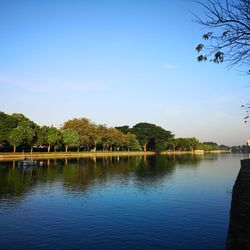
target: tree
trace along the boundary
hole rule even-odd
[[[220,150],[230,150],[230,147],[226,145],[222,145],[224,144],[220,145],[219,146]]]
[[[124,144],[125,145],[127,141],[127,138],[124,133],[123,133],[119,130],[115,128],[109,128],[107,132],[107,135],[109,139],[110,144],[109,145],[109,149],[112,150],[113,150],[114,147],[114,150],[120,149],[121,146],[122,148]]]
[[[20,145],[21,145],[21,144],[23,140],[22,133],[22,129],[20,127],[16,127],[18,128],[15,128],[10,132],[8,136],[8,140],[9,144],[13,146],[13,152],[16,152],[16,147]]]
[[[79,134],[73,129],[69,129],[71,128],[67,129],[66,129],[62,131],[62,138],[63,142],[65,145],[65,151],[67,152],[69,147],[79,147],[80,143],[80,141]]]
[[[47,126],[42,126],[42,128],[41,126],[37,132],[37,135],[36,146],[39,146],[48,145],[48,132],[50,128]]]
[[[104,150],[106,150],[114,143],[114,139],[111,134],[108,128],[104,125],[99,125],[99,142],[102,146],[103,151]]]
[[[199,141],[194,137],[190,138],[176,138],[174,141],[174,145],[176,149],[182,151],[182,150],[187,151],[192,151],[200,148],[201,147]]]
[[[86,147],[87,149],[87,151],[90,147],[91,142],[92,140],[90,136],[94,131],[96,125],[86,118],[75,118],[65,122],[62,128],[64,130],[69,128],[73,129],[78,132],[80,139],[80,143],[81,145]]]
[[[5,112],[0,112],[0,144],[8,142],[9,135],[12,130],[16,127],[17,127],[18,122],[15,118],[10,115],[3,113]]]
[[[167,142],[172,139],[173,139],[174,135],[169,131],[164,130],[164,129],[159,126],[154,125],[156,124],[144,123],[137,123],[131,130],[132,133],[135,134],[138,140],[142,146],[144,151],[148,150],[146,149],[160,151],[164,150],[167,146]]]
[[[217,150],[220,149],[217,143],[213,142],[203,142],[202,144],[202,148],[207,151],[213,150]]]
[[[18,122],[16,123],[20,123],[24,121],[28,122],[33,123],[31,120],[22,114],[20,113],[14,113],[10,116]]]
[[[127,125],[123,125],[125,126],[121,126],[115,127],[115,128],[120,131],[124,134],[127,134],[130,130],[129,126]]]
[[[35,136],[35,132],[33,128],[30,126],[30,122],[25,120],[25,121],[20,122],[20,123],[17,127],[12,130],[11,131],[8,137],[8,142],[14,147],[13,151],[16,152],[16,147],[22,144],[27,145],[31,145],[32,141],[33,141]]]
[[[93,125],[93,129],[91,131],[89,136],[90,138],[91,144],[93,145],[93,149],[91,149],[95,152],[97,148],[97,144],[101,143],[102,139],[105,134],[106,128],[107,130],[106,126],[102,125]]]
[[[127,134],[127,144],[128,150],[135,151],[139,151],[141,150],[141,146],[138,140],[137,140],[135,135],[129,132]]]
[[[205,50],[208,54],[201,54],[197,57],[198,61],[205,61],[208,59],[213,62],[218,63],[225,61],[231,66],[239,65],[245,67],[249,67],[250,59],[250,0],[236,0],[232,1],[226,0],[221,1],[215,0],[208,0],[205,2],[198,2],[205,10],[205,19],[196,16],[196,22],[209,29],[209,32],[203,35],[203,40],[208,44],[206,47],[204,43],[198,44],[196,48],[198,53]],[[248,73],[250,73],[249,68],[248,69]]]
[[[152,130],[153,137],[151,139],[152,146],[151,144],[152,149],[158,152],[166,150],[168,146],[168,142],[172,140],[174,137],[174,136],[170,131],[166,131],[166,130],[158,126],[157,125],[153,131]]]
[[[136,137],[142,146],[144,153],[147,149],[147,145],[151,136],[151,132],[150,132],[155,125],[154,124],[144,123],[138,123],[132,128],[131,132],[136,135]]]
[[[188,142],[189,142],[189,146],[191,150],[195,150],[200,148],[200,144],[199,140],[194,137],[190,137],[192,138],[187,138]]]
[[[51,148],[51,146],[55,146],[61,142],[62,137],[61,133],[58,129],[54,127],[50,127],[48,131],[48,152],[50,152]]]

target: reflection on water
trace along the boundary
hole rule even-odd
[[[0,238],[0,249],[151,249],[223,249],[227,230],[231,190],[239,168],[240,155],[208,155],[202,156],[176,155],[170,156],[82,158],[74,159],[57,159],[43,160],[43,166],[24,169],[17,167],[17,162],[0,162],[0,219],[1,223]]]
[[[129,181],[129,178],[133,177],[134,183],[139,186],[143,186],[146,188],[150,188],[154,185],[160,184],[168,175],[170,179],[175,169],[176,165],[185,165],[185,167],[196,167],[202,159],[200,156],[183,156],[147,157],[143,157],[113,157],[93,158],[63,159],[55,159],[43,160],[43,163],[41,167],[31,167],[27,168],[17,167],[17,162],[0,162],[0,199],[5,198],[17,197],[29,192],[29,189],[41,183],[59,181],[63,183],[65,189],[73,190],[81,192],[85,191],[97,182],[103,184],[111,179],[116,180]]]

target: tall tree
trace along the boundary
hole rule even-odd
[[[34,139],[35,135],[35,130],[30,126],[30,122],[25,120],[21,122],[20,123],[17,127],[12,130],[11,131],[8,137],[8,141],[14,148],[14,152],[16,152],[16,147],[22,144],[25,145],[31,145],[31,144]]]
[[[144,153],[147,149],[147,145],[151,136],[151,131],[152,127],[156,126],[154,124],[144,123],[137,123],[131,130],[131,132],[136,135],[137,138],[141,145],[142,145]]]
[[[94,153],[97,149],[97,145],[100,143],[102,143],[102,139],[105,135],[106,132],[105,132],[107,128],[106,127],[105,125],[93,125],[93,126],[90,132],[89,136],[91,143],[92,147],[93,145],[92,151],[94,151]]]
[[[61,142],[62,138],[61,132],[56,128],[54,127],[50,127],[48,131],[48,152],[50,152],[51,148],[51,146],[55,146],[54,147]]]
[[[78,132],[80,139],[80,144],[88,149],[89,149],[91,143],[91,139],[90,135],[92,134],[95,129],[95,124],[90,121],[89,119],[85,118],[75,118],[65,122],[62,128],[63,130],[68,129],[68,128],[73,129]]]
[[[160,151],[164,150],[167,146],[167,142],[172,139],[173,139],[174,135],[169,131],[167,131],[162,128],[161,127],[154,124],[146,123],[137,123],[131,130],[132,133],[135,134],[138,140],[142,146],[144,151],[148,150],[146,149]]]
[[[129,151],[139,151],[141,150],[141,146],[139,142],[136,137],[137,136],[129,132],[127,134],[127,146]]]
[[[21,145],[21,144],[23,141],[22,131],[21,127],[16,127],[18,128],[15,128],[10,132],[8,136],[8,140],[9,144],[13,146],[13,151],[15,154],[17,146]]]
[[[46,145],[47,147],[48,143],[48,132],[50,128],[47,126],[42,126],[42,128],[41,126],[37,132],[37,135],[36,146],[41,146]]]
[[[65,151],[67,152],[69,147],[79,147],[80,143],[80,138],[78,132],[73,129],[69,129],[71,128],[67,129],[66,129],[62,131],[62,139],[65,146]]]
[[[0,112],[0,144],[8,142],[9,135],[12,129],[15,129],[13,128],[17,127],[18,121],[13,116],[3,113],[5,112]]]

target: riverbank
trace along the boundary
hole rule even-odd
[[[44,159],[63,158],[75,158],[96,157],[102,157],[123,156],[138,156],[149,155],[153,155],[156,153],[154,152],[149,152],[151,151],[146,152],[138,151],[118,151],[106,152],[98,151],[96,152],[50,152],[52,153],[44,152],[36,152],[32,153],[28,152],[22,153],[0,153],[0,161],[9,160],[23,160],[24,158],[35,159]]]
[[[150,151],[143,152],[145,151],[98,151],[96,152],[49,152],[51,153],[45,152],[32,152],[34,153],[29,152],[21,153],[23,152],[12,153],[14,152],[6,153],[0,153],[0,161],[9,160],[23,160],[24,158],[35,159],[43,159],[64,158],[75,158],[96,157],[110,157],[115,156],[113,157],[120,156],[135,156],[154,155],[157,153]],[[204,152],[203,150],[196,150],[194,151],[167,151],[160,153],[163,155],[179,155],[190,154],[201,155],[205,153],[230,153],[230,151],[226,152],[217,150],[215,151]]]

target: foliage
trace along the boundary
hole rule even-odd
[[[22,121],[17,127],[12,130],[11,131],[8,137],[8,141],[10,144],[10,145],[14,146],[14,152],[16,149],[16,147],[22,144],[27,145],[31,145],[35,136],[35,133],[34,129],[30,126],[30,122],[28,121]]]
[[[94,130],[95,130],[95,126],[89,119],[85,118],[75,118],[65,122],[62,128],[62,130],[69,129],[67,128],[73,129],[78,132],[80,140],[80,144],[88,148],[91,143],[91,135]]]
[[[93,146],[93,151],[96,151],[97,147],[97,143],[98,144],[102,142],[102,138],[105,130],[106,130],[106,126],[102,125],[93,125],[93,128],[90,133],[89,138],[90,136],[90,141]]]
[[[157,125],[153,131],[152,130],[152,135],[153,135],[150,140],[151,144],[151,148],[156,151],[162,151],[166,150],[169,141],[171,141],[174,137],[174,135],[169,131],[167,131],[162,128],[158,126]]]
[[[138,140],[143,147],[143,150],[146,151],[146,148],[150,138],[151,138],[151,134],[150,132],[155,125],[154,124],[144,123],[139,123],[135,125],[131,130],[132,133],[135,134]]]
[[[74,129],[68,128],[70,129],[66,129],[62,131],[62,140],[65,146],[66,150],[66,152],[68,151],[68,147],[79,147],[80,143],[80,141],[79,134]]]
[[[15,128],[10,132],[8,136],[8,140],[9,144],[13,146],[14,148],[14,152],[16,151],[16,147],[20,145],[21,145],[21,144],[23,140],[22,132],[20,127],[16,127],[18,128]]]
[[[127,144],[128,150],[133,151],[139,151],[141,150],[141,146],[135,135],[129,132],[127,134]]]
[[[194,137],[190,138],[176,138],[174,141],[174,145],[176,150],[185,151],[190,151],[198,149],[202,148],[201,147],[199,141]]]
[[[62,136],[60,131],[56,128],[54,127],[50,127],[48,131],[48,150],[50,153],[50,147],[52,146],[56,146],[54,145],[60,144],[61,140],[62,140]]]
[[[213,142],[203,142],[202,145],[202,149],[206,151],[217,150],[219,150],[220,149],[217,143]]]
[[[205,10],[205,19],[196,16],[196,22],[209,29],[209,32],[203,35],[203,40],[207,45],[205,47],[204,43],[197,44],[196,51],[199,53],[205,50],[208,54],[201,54],[197,57],[198,61],[205,61],[209,58],[211,62],[220,63],[226,60],[231,66],[236,65],[246,66],[249,67],[250,59],[250,52],[249,48],[250,44],[250,0],[238,0],[230,1],[226,0],[222,1],[212,0],[208,0],[205,2],[198,2]]]
[[[2,143],[6,143],[8,141],[9,135],[12,129],[14,129],[17,125],[18,121],[12,116],[4,113],[5,112],[0,112],[0,144]]]
[[[127,136],[120,131],[114,128],[109,128],[108,131],[108,136],[110,137],[111,141],[111,150],[114,146],[115,150],[119,149],[125,145],[126,145],[127,141]]]
[[[137,123],[131,130],[132,133],[135,134],[138,140],[142,146],[144,151],[149,150],[156,151],[160,151],[166,149],[167,145],[167,142],[173,139],[174,135],[169,131],[167,131],[162,128],[161,127],[154,124],[146,123]]]
[[[129,126],[127,125],[123,125],[125,126],[121,126],[115,127],[115,128],[120,131],[124,134],[127,134],[130,130]]]
[[[230,150],[230,147],[226,145],[219,145],[219,149],[222,150]]]
[[[169,150],[182,150],[189,151],[197,149],[211,150],[220,149],[228,149],[230,148],[224,145],[219,146],[213,142],[206,142],[201,144],[196,138],[180,138],[174,139],[174,135],[170,132],[154,124],[146,123],[138,123],[131,129],[127,126],[123,126],[115,128],[110,128],[105,125],[97,125],[91,122],[87,118],[73,119],[65,122],[62,130],[61,131],[54,127],[44,126],[40,127],[22,114],[18,114],[8,115],[0,111],[0,132],[1,144],[6,142],[13,146],[15,151],[17,146],[29,146],[32,151],[34,145],[47,147],[49,153],[52,146],[55,150],[59,149],[64,145],[67,152],[68,147],[79,147],[80,143],[83,143],[84,149],[93,151],[100,150],[108,150],[112,151],[123,150],[129,150],[133,151],[142,150],[158,151]],[[128,132],[125,134],[121,131]]]
[[[37,131],[37,138],[36,145],[39,146],[46,145],[50,144],[48,142],[48,135],[49,127],[47,126],[44,126],[40,127]]]
[[[249,116],[250,118],[249,114],[250,108],[250,103],[246,103],[245,105],[241,105],[241,107],[245,109],[246,115],[244,118],[244,122],[246,123],[249,122]]]

